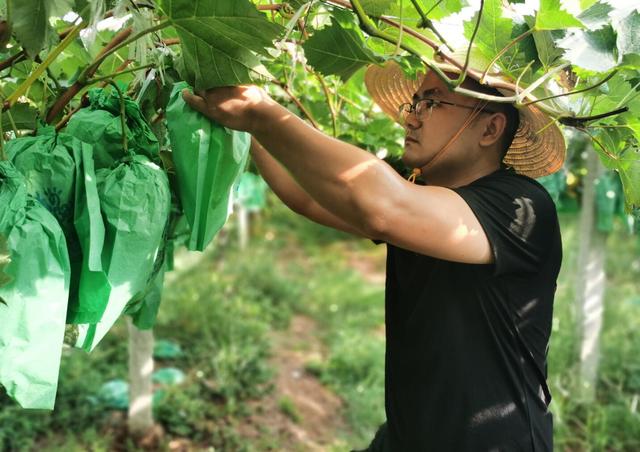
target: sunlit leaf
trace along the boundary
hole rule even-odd
[[[182,58],[179,69],[185,80],[199,90],[220,86],[248,83],[267,74],[256,53],[268,56],[267,47],[272,46],[273,41],[283,29],[278,25],[269,21],[247,0],[221,0],[205,2],[193,2],[189,0],[165,0],[163,3],[165,11],[176,30],[181,42]]]
[[[461,11],[463,7],[467,6],[467,0],[424,0],[419,2],[420,4],[424,5],[425,12],[428,13],[428,18],[432,20],[439,20]],[[411,3],[410,0],[403,0],[407,3]]]
[[[495,55],[506,47],[511,41],[511,37],[513,25],[512,21],[502,16],[502,4],[500,0],[487,0],[484,5],[480,23],[474,42],[479,51],[490,61]],[[476,24],[478,15],[476,14],[473,18],[464,23],[465,38],[470,39]],[[515,49],[511,49],[504,57],[508,58],[514,54]],[[477,68],[483,70],[486,68]]]
[[[599,1],[591,6],[580,14],[577,18],[592,31],[603,27],[611,22],[609,14],[613,9],[609,4]]]
[[[633,11],[629,16],[618,22],[616,22],[614,26],[617,33],[617,40],[616,42],[619,55],[622,62],[640,68],[640,13]]]
[[[584,28],[584,24],[575,17],[561,8],[560,0],[540,0],[540,6],[536,16],[535,28],[539,30],[552,30],[576,27]]]
[[[608,71],[617,65],[617,59],[614,51],[616,43],[616,36],[612,26],[608,25],[598,30],[590,31],[576,30],[563,39],[557,42],[558,46],[565,49],[564,58],[569,61],[574,65],[593,71],[602,72]]]
[[[355,24],[349,29],[334,19],[330,25],[318,31],[302,45],[309,64],[324,75],[338,75],[342,80],[346,80],[362,66],[382,61],[366,45],[362,35]]]
[[[588,8],[597,2],[599,0],[580,0],[580,6],[582,10],[584,10]]]

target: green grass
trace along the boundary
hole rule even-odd
[[[290,419],[295,423],[299,423],[301,421],[301,417],[298,411],[294,402],[287,396],[282,396],[278,401],[278,407],[282,413]]]

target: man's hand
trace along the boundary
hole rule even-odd
[[[194,109],[220,124],[232,129],[252,132],[259,121],[259,112],[267,106],[277,104],[265,91],[254,85],[242,85],[238,86],[215,88],[194,95],[187,90],[183,90],[182,94],[185,101]]]

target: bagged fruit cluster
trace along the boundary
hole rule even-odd
[[[171,187],[166,169],[160,166],[159,143],[136,103],[116,90],[94,89],[89,92],[89,106],[75,113],[64,132],[57,132],[51,127],[41,127],[34,136],[18,137],[5,143],[0,168],[0,385],[24,408],[53,409],[63,342],[88,351],[92,351],[123,313],[129,314],[140,329],[150,328],[154,325],[160,304],[165,271],[173,249],[174,225],[187,224],[187,246],[202,251],[226,221],[230,211],[230,193],[246,162],[250,141],[249,135],[215,125],[185,104],[179,93],[185,84],[175,85],[167,111],[167,124],[172,145],[170,158],[175,184]],[[178,221],[183,214],[186,221]]]

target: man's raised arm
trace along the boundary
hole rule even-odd
[[[282,202],[295,212],[315,222],[356,235],[363,236],[362,232],[357,230],[328,211],[318,204],[309,194],[304,191],[291,175],[256,139],[252,136],[251,149],[251,155],[262,176],[270,187]]]

